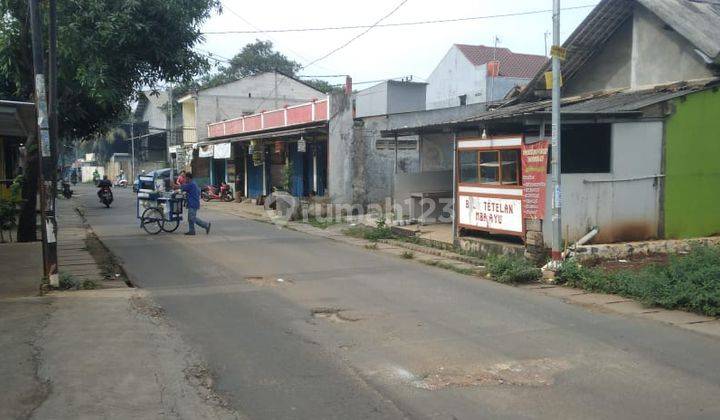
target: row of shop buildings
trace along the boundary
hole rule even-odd
[[[324,96],[310,90],[278,100],[278,89],[292,85],[302,91],[301,82],[280,74],[266,111],[215,118],[197,118],[203,112],[218,112],[222,98],[203,99],[202,92],[182,99],[184,121],[195,121],[195,137],[173,152],[190,159],[193,172],[210,182],[227,181],[253,200],[281,189],[299,197],[322,197],[327,202],[367,207],[374,204],[402,206],[405,214],[422,222],[447,222],[454,237],[484,235],[522,243],[539,253],[551,244],[550,208],[554,199],[563,203],[562,227],[565,241],[572,243],[597,227],[596,243],[709,236],[720,233],[719,205],[720,149],[720,6],[676,0],[602,0],[566,41],[567,60],[563,62],[562,141],[562,194],[551,194],[548,171],[553,152],[549,147],[551,106],[547,59],[503,100],[469,103],[465,94],[459,96],[460,105],[437,109],[438,97],[433,93],[433,107],[427,106],[428,84],[409,81],[388,81],[368,89],[353,92],[350,80],[343,91]],[[500,61],[481,70],[497,77],[514,64]]]

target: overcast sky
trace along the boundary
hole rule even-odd
[[[545,54],[544,32],[552,30],[552,13],[538,14],[416,26],[376,28],[326,59],[301,71],[304,75],[350,74],[358,82],[414,75],[414,80],[424,81],[453,43],[492,45],[495,35],[500,38],[499,46],[508,48],[515,52]],[[369,0],[359,1],[337,0],[267,0],[250,2],[246,0],[222,0],[226,10],[220,15],[214,15],[204,24],[203,31],[274,29],[352,25],[370,25],[395,8],[402,0]],[[362,29],[298,33],[241,34],[206,35],[206,41],[196,49],[227,58],[232,57],[246,44],[257,38],[274,41],[276,49],[304,65],[322,56],[363,31]],[[409,0],[382,23],[387,23],[497,15],[552,9],[552,0]],[[593,8],[585,8],[563,11],[561,22],[563,39],[570,34]],[[562,8],[596,5],[599,0],[562,0]],[[327,79],[333,83],[338,83],[339,79]]]

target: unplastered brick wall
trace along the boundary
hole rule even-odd
[[[525,219],[525,226],[526,230],[525,237],[525,256],[529,259],[535,261],[540,261],[544,259],[547,253],[545,248],[542,230],[542,220],[538,219]]]
[[[665,240],[621,243],[613,244],[607,244],[587,245],[576,248],[575,255],[580,259],[589,258],[618,259],[626,259],[633,256],[670,253],[682,253],[690,251],[693,246],[715,246],[720,245],[720,236],[711,237],[677,240]]]

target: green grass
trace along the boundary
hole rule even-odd
[[[489,274],[498,282],[512,284],[533,282],[538,280],[541,276],[541,271],[529,261],[522,257],[502,255],[488,257],[486,261],[486,266]]]
[[[315,217],[311,217],[307,219],[306,223],[314,227],[322,229],[326,229],[331,226],[338,224],[339,222],[332,218],[325,218],[319,219]]]
[[[383,219],[379,220],[374,228],[363,225],[352,226],[344,230],[343,233],[348,236],[369,240],[375,242],[384,239],[395,239],[396,235],[392,233],[391,229]]]
[[[635,271],[628,270],[608,271],[601,268],[589,268],[583,267],[572,261],[565,261],[558,274],[559,280],[567,285],[591,291],[614,294],[637,299],[647,305],[671,309],[682,309],[710,316],[720,316],[720,247],[699,246],[694,248],[686,255],[672,255],[667,263],[650,265]]]

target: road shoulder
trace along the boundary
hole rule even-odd
[[[199,359],[164,319],[162,312],[142,290],[127,288],[52,293],[54,312],[41,332],[36,343],[40,357],[39,376],[41,381],[50,384],[51,390],[47,398],[34,412],[33,418],[54,419],[60,413],[66,418],[214,418],[239,418],[238,414],[225,407],[223,400],[211,391],[211,380]]]

